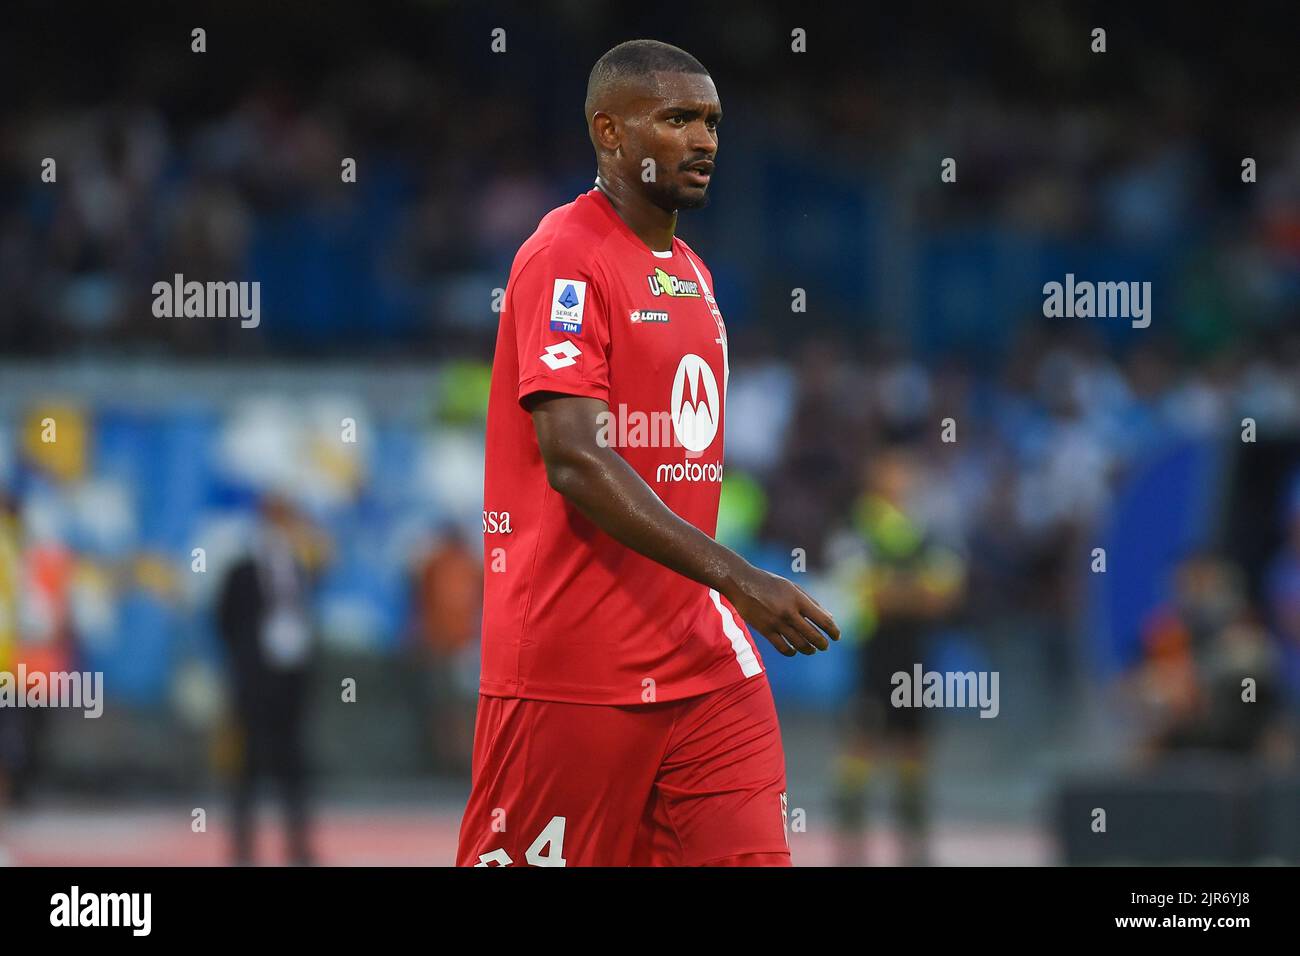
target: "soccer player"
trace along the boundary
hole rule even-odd
[[[460,831],[457,865],[789,865],[784,757],[770,686],[746,620],[786,656],[825,650],[840,633],[830,614],[796,585],[754,567],[714,540],[720,489],[728,367],[726,332],[707,268],[675,232],[678,209],[703,207],[714,168],[721,108],[711,76],[693,56],[669,44],[636,39],[601,56],[590,74],[585,109],[599,170],[594,188],[545,216],[513,261],[500,320],[489,401],[484,495],[485,573],[482,667],[469,800]]]

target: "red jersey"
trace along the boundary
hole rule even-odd
[[[548,391],[602,399],[611,408],[597,438],[615,448],[671,510],[709,535],[715,534],[723,463],[723,424],[728,371],[725,327],[711,290],[711,276],[686,243],[675,237],[671,252],[654,252],[626,225],[603,193],[595,188],[546,215],[514,258],[499,324],[488,409],[484,495],[484,596],[481,693],[491,696],[619,705],[672,700],[704,693],[763,673],[761,659],[738,613],[722,595],[630,550],[610,537],[550,487],[530,414],[520,402],[533,392]]]

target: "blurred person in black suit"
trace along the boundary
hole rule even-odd
[[[253,862],[255,792],[259,779],[275,778],[282,793],[291,862],[309,866],[313,860],[309,837],[305,748],[305,715],[314,642],[308,607],[309,567],[315,565],[309,531],[289,500],[271,493],[260,504],[261,525],[252,550],[229,569],[222,584],[218,605],[219,633],[228,653],[241,756],[233,785],[233,854],[237,866]]]

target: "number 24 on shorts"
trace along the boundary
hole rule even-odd
[[[543,829],[526,851],[525,860],[529,865],[541,867],[562,867],[567,864],[563,856],[563,845],[566,817],[555,815]],[[513,861],[503,847],[480,855],[476,867],[503,866],[512,865]]]

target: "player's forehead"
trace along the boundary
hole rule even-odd
[[[642,111],[653,114],[667,109],[683,109],[705,113],[720,113],[721,106],[716,88],[711,77],[706,74],[656,71],[646,75],[637,90],[636,105]]]

